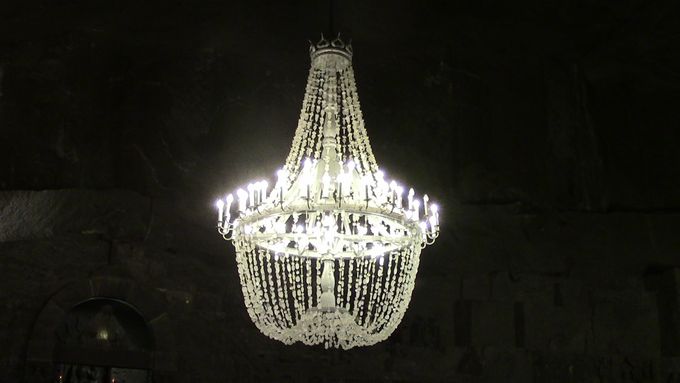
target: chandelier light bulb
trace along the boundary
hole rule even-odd
[[[429,215],[428,203],[429,199],[428,195],[426,193],[423,197],[423,201],[424,215],[427,216]]]
[[[437,227],[437,220],[435,215],[433,215],[429,217],[429,221],[431,230]]]
[[[385,182],[384,179],[384,172],[381,170],[377,170],[377,171],[375,174],[375,178],[377,182],[377,187],[381,189],[382,189],[383,183]]]
[[[352,47],[338,38],[332,41],[323,40],[310,47],[311,67],[301,113],[288,157],[283,167],[276,172],[277,180],[269,194],[267,180],[258,181],[236,191],[238,213],[231,215],[232,194],[216,202],[218,213],[218,232],[235,246],[237,268],[247,311],[255,326],[265,335],[287,344],[296,342],[344,349],[375,344],[389,337],[399,324],[408,306],[415,283],[422,248],[433,243],[439,235],[439,214],[437,206],[429,203],[429,196],[423,195],[424,214],[421,221],[420,204],[412,187],[408,189],[406,207],[403,202],[404,187],[393,180],[388,182],[375,160],[362,117],[352,65]]]
[[[266,201],[267,195],[268,182],[266,180],[262,180],[260,186],[261,184],[261,194],[260,201],[262,201],[262,203],[265,199]]]
[[[326,171],[322,177],[322,182],[323,186],[322,191],[322,198],[328,198],[329,196],[331,178],[327,171]]]
[[[218,199],[215,204],[218,210],[218,224],[222,225],[221,224],[223,220],[224,212],[224,202],[220,199]]]
[[[238,189],[237,192],[236,191],[239,201],[239,212],[243,213],[246,209],[247,197],[248,195],[246,191],[242,189]]]
[[[402,207],[403,187],[397,184],[395,187],[396,197],[396,203],[397,207],[401,209]]]

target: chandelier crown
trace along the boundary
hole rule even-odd
[[[345,43],[340,36],[339,32],[334,39],[330,40],[326,39],[322,33],[319,42],[313,43],[310,39],[310,56],[313,60],[317,57],[324,54],[334,54],[343,56],[350,60],[352,59],[353,51],[351,40],[349,42]]]
[[[415,283],[421,249],[435,241],[439,234],[439,211],[426,194],[418,199],[413,188],[406,189],[395,181],[388,181],[384,172],[378,168],[364,124],[351,62],[352,48],[338,36],[330,42],[323,37],[310,48],[311,66],[299,119],[289,154],[271,189],[267,181],[254,182],[217,202],[219,234],[234,244],[238,269],[248,314],[263,334],[288,344],[298,341],[311,345],[323,344],[327,347],[349,348],[370,345],[385,339],[393,332],[406,311]]]

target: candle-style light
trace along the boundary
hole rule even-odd
[[[231,206],[233,202],[234,199],[232,194],[231,193],[227,195],[226,200],[226,204],[224,212],[225,212],[225,224],[229,222],[231,217]]]
[[[260,200],[259,202],[261,203],[265,201],[267,197],[267,193],[268,183],[266,180],[262,180],[261,183],[260,196]]]
[[[215,204],[218,210],[218,225],[221,226],[223,222],[224,210],[224,202],[220,199],[218,199]]]
[[[248,199],[249,202],[248,207],[253,208],[255,204],[255,185],[251,183],[247,185],[248,194],[249,198]]]
[[[244,213],[246,209],[248,194],[245,190],[241,189],[237,189],[237,196],[239,200],[239,211],[240,213]]]
[[[338,202],[340,204],[342,203],[342,199],[344,196],[344,187],[345,179],[344,181],[345,175],[343,169],[342,170],[343,166],[341,165],[339,174],[336,177],[336,188],[337,192]]]
[[[400,210],[402,207],[403,187],[397,184],[395,187],[396,201],[396,205]]]
[[[438,205],[434,204],[432,204],[430,208],[431,212],[432,212],[433,226],[436,228],[438,228],[439,224],[439,214],[438,209],[439,211]]]
[[[429,212],[428,205],[429,198],[427,194],[424,194],[423,199],[424,216],[429,216]]]
[[[331,178],[327,171],[326,171],[322,177],[322,185],[323,183],[322,190],[322,198],[326,199],[329,198]]]
[[[364,190],[362,198],[362,200],[367,201],[367,204],[370,199],[370,190],[369,190],[371,183],[371,179],[369,175],[364,175],[362,178],[362,189]]]
[[[388,200],[392,205],[396,205],[396,188],[397,186],[396,181],[392,180],[389,185],[390,191],[389,195]]]
[[[283,205],[284,191],[287,185],[286,184],[286,178],[287,172],[283,169],[279,169],[277,172],[277,183],[279,191],[278,190],[279,203],[281,206]]]

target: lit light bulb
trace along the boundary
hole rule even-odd
[[[426,236],[426,232],[427,226],[425,222],[420,222],[419,225],[421,229],[422,233],[423,238],[424,237]]]
[[[308,249],[309,241],[307,237],[305,236],[301,236],[298,242],[298,243],[300,247],[300,250],[306,250]]]
[[[322,177],[322,198],[329,198],[330,190],[330,184],[331,180],[330,175],[326,171]]]
[[[282,234],[285,233],[286,229],[286,227],[285,222],[281,221],[277,221],[275,224],[275,231]]]
[[[388,198],[389,190],[389,184],[382,178],[381,177],[378,181],[378,188],[380,192],[381,197],[385,198],[386,199]]]
[[[284,190],[285,186],[287,174],[286,170],[282,168],[283,169],[277,170],[277,174],[278,196],[280,205],[283,205]]]
[[[254,197],[255,185],[251,183],[249,184],[248,184],[247,188],[249,195],[249,202],[248,206],[252,208],[254,205]]]
[[[239,200],[239,211],[243,213],[246,209],[246,205],[248,196],[248,194],[245,190],[241,188],[237,190],[237,196]]]
[[[430,208],[433,214],[432,213],[432,218],[434,223],[434,227],[439,226],[439,214],[438,209],[439,211],[438,205],[434,204],[432,204]]]
[[[277,184],[281,184],[285,179],[287,175],[287,173],[285,169],[282,168],[278,170],[276,174],[277,174]]]
[[[369,188],[371,183],[371,179],[369,175],[364,175],[362,178],[362,189],[364,189],[363,194],[364,192],[363,199],[368,203],[369,198],[370,200]]]
[[[267,193],[268,183],[266,180],[262,180],[261,183],[261,190],[262,194],[260,202],[263,203],[267,198]]]
[[[390,191],[388,195],[388,201],[392,203],[393,205],[396,204],[396,185],[397,187],[396,181],[392,180],[389,184],[389,187]]]
[[[379,180],[383,180],[384,178],[384,172],[382,170],[378,170],[375,174],[376,174],[376,178]]]
[[[215,204],[218,210],[218,223],[221,224],[223,220],[224,210],[224,202],[220,199],[218,199]]]
[[[335,237],[335,232],[334,228],[329,227],[327,230],[325,230],[323,235],[324,239],[324,240],[329,247],[332,243]]]
[[[345,173],[342,178],[343,188],[343,192],[346,196],[347,195],[351,194],[351,180],[352,176],[351,173]]]
[[[108,340],[109,336],[107,329],[100,329],[97,334],[97,339],[100,340]]]
[[[230,213],[230,209],[231,205],[233,202],[234,198],[232,194],[231,193],[226,196],[226,206],[225,211],[226,209],[226,214],[229,215]]]
[[[404,191],[403,187],[397,184],[395,188],[396,198],[396,205],[398,208],[402,208],[402,201],[403,191]]]
[[[344,175],[343,171],[341,167],[340,173],[336,176],[336,181],[337,185],[336,188],[339,200],[340,201],[342,200],[341,199],[344,195],[344,190],[343,190],[345,174]]]
[[[307,200],[309,201],[311,197],[311,180],[312,176],[311,172],[312,162],[310,158],[306,158],[304,162],[304,166],[303,171],[301,175],[301,183],[300,192],[301,196],[306,196]]]

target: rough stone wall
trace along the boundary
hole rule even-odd
[[[178,213],[183,207],[171,201],[149,199],[130,192],[65,190],[32,192],[2,192],[1,222],[26,222],[22,230],[7,231],[0,248],[3,270],[2,340],[3,381],[16,381],[27,372],[24,357],[34,351],[27,350],[37,317],[52,295],[67,286],[98,277],[133,280],[140,288],[158,295],[158,303],[168,314],[176,355],[171,364],[174,369],[163,381],[222,381],[227,380],[350,381],[374,380],[403,381],[566,382],[671,382],[678,377],[679,292],[678,271],[669,270],[646,278],[607,268],[597,257],[607,249],[597,246],[569,247],[574,238],[590,236],[592,214],[572,213],[553,226],[536,224],[536,215],[520,214],[506,207],[461,207],[454,227],[447,230],[450,235],[436,250],[424,254],[412,304],[402,324],[390,340],[372,347],[347,351],[330,351],[298,345],[283,346],[260,335],[245,313],[233,259],[233,250],[212,234],[210,222],[200,222],[201,212]],[[646,216],[621,217],[604,215],[600,222],[613,238],[627,238],[633,245],[649,232],[627,230],[626,221],[645,221]],[[571,251],[594,261],[579,270],[566,268]],[[674,238],[663,238],[657,231],[657,241],[661,244]],[[588,243],[605,242],[596,238]]]
[[[307,382],[680,382],[680,155],[677,131],[679,83],[672,69],[680,60],[674,41],[676,2],[599,2],[589,5],[546,6],[533,3],[487,6],[482,2],[453,2],[447,7],[418,2],[399,7],[373,2],[343,3],[339,8],[342,29],[354,38],[357,80],[367,126],[378,161],[393,176],[432,193],[443,205],[443,234],[423,255],[411,306],[393,337],[373,347],[342,351],[279,344],[260,335],[245,313],[231,246],[220,239],[214,229],[212,200],[252,178],[273,174],[285,158],[301,102],[308,65],[305,40],[325,26],[326,6],[297,3],[168,3],[161,6],[124,1],[106,4],[16,2],[0,23],[0,217],[0,382],[49,380],[49,321],[68,308],[63,294],[102,294],[94,281],[136,286],[149,310],[141,313],[172,340],[156,359],[156,382],[290,381]]]

